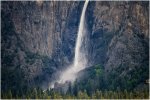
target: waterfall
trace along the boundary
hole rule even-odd
[[[75,56],[74,63],[74,67],[80,67],[78,66],[82,67],[85,67],[86,65],[86,58],[84,54],[81,50],[82,43],[85,36],[86,31],[85,26],[85,14],[88,3],[88,0],[86,0],[83,8],[82,13],[80,20],[80,22],[79,26],[77,39],[75,49]]]
[[[78,30],[77,38],[75,48],[75,55],[73,64],[69,66],[67,70],[63,71],[61,75],[60,74],[60,79],[57,81],[55,82],[61,83],[65,83],[67,81],[71,81],[71,82],[75,81],[77,75],[76,75],[77,73],[85,68],[87,62],[86,59],[84,49],[81,48],[83,43],[83,41],[85,37],[86,33],[85,22],[85,14],[87,6],[89,1],[87,0],[86,0],[84,4],[84,5],[80,19],[80,22]]]

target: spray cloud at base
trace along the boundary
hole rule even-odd
[[[86,25],[85,18],[85,14],[88,4],[88,2],[90,1],[86,0],[84,4],[84,5],[80,19],[80,22],[78,30],[76,42],[75,49],[75,54],[73,64],[68,67],[65,71],[61,72],[59,80],[57,80],[51,83],[50,89],[51,88],[53,88],[56,81],[57,82],[62,84],[65,83],[66,81],[73,82],[74,82],[77,77],[77,73],[82,70],[85,69],[85,68],[87,64],[87,60],[85,54],[85,52],[83,52],[87,49],[83,47],[82,48],[82,44],[84,40],[86,37]]]

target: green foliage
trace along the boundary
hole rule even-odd
[[[126,91],[128,90],[120,91],[106,91],[108,90],[102,91],[98,90],[98,89],[90,95],[87,94],[86,90],[82,91],[81,90],[77,91],[77,95],[71,95],[67,93],[66,94],[62,94],[53,90],[49,90],[43,91],[40,89],[39,89],[33,88],[35,89],[31,89],[31,91],[27,93],[25,93],[21,95],[12,95],[11,90],[7,91],[9,92],[3,93],[2,94],[2,99],[11,99],[13,98],[18,99],[16,98],[23,99],[147,99],[149,98],[149,94],[148,89],[141,92],[142,91]]]
[[[89,68],[89,70],[88,68],[82,80],[80,81],[81,80],[77,80],[76,85],[75,87],[79,90],[83,90],[82,91],[86,90],[88,95],[92,94],[92,92],[96,91],[98,89],[103,90],[105,88],[104,84],[105,86],[104,81],[104,68],[99,64],[98,64],[94,66]]]
[[[8,92],[8,99],[11,99],[12,97],[12,93],[10,89]]]
[[[112,70],[111,74],[108,74],[107,79],[108,80],[105,79],[104,68],[99,64],[87,69],[87,73],[85,73],[86,78],[85,76],[82,80],[76,80],[73,85],[73,86],[70,85],[67,92],[65,94],[52,90],[48,90],[43,92],[43,90],[39,88],[25,88],[27,87],[22,84],[24,83],[19,84],[18,82],[24,82],[20,76],[21,75],[22,75],[19,69],[18,68],[20,67],[16,67],[16,69],[12,70],[13,71],[9,70],[9,73],[3,66],[2,69],[2,75],[6,75],[6,77],[3,77],[2,78],[2,82],[3,86],[5,83],[3,80],[6,78],[8,83],[12,83],[10,86],[17,83],[18,84],[18,88],[16,87],[13,89],[10,87],[7,89],[5,89],[9,91],[2,91],[2,98],[5,99],[13,98],[18,99],[16,98],[23,99],[134,99],[141,99],[148,98],[149,96],[149,91],[147,86],[146,88],[140,87],[144,89],[143,90],[139,89],[140,90],[134,90],[138,84],[138,83],[143,81],[148,78],[147,75],[147,70],[143,75],[143,70],[146,70],[146,67],[144,67],[137,71],[136,69],[127,72],[128,75],[121,77],[119,72],[123,69],[119,68],[115,70]],[[43,57],[39,55],[30,55],[32,60],[32,57],[34,57],[38,59],[43,59],[45,62],[45,69],[48,68],[46,64],[47,62],[52,63],[48,59],[47,57]],[[9,82],[10,80],[8,79],[16,79],[18,78],[20,80],[16,80],[16,83]],[[17,74],[13,74],[13,72],[14,70],[17,72],[18,72],[18,76],[16,76]],[[115,76],[119,76],[119,77],[117,77]],[[143,79],[141,78],[142,76],[143,78]]]
[[[98,64],[99,65],[95,65],[95,69],[94,69],[97,77],[99,77],[103,75],[103,71],[102,67]]]
[[[84,92],[80,91],[78,92],[77,97],[79,99],[89,99],[89,97],[85,89]]]
[[[148,74],[149,76],[148,71],[148,67],[139,67],[138,65],[136,69],[134,69],[130,68],[131,69],[129,72],[129,70],[125,70],[124,68],[125,68],[124,66],[119,66],[118,68],[114,68],[114,69],[110,71],[112,72],[107,73],[107,76],[105,81],[107,86],[108,86],[108,89],[114,90],[118,89],[116,88],[118,87],[123,90],[125,89],[130,90],[132,90],[141,83],[141,84],[145,84],[145,81],[149,78]],[[128,68],[126,69],[129,69],[129,66]]]

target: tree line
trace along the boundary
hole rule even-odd
[[[125,90],[123,91],[117,90],[119,91],[114,91],[104,90],[106,91],[97,90],[94,92],[90,94],[88,94],[86,90],[83,91],[79,90],[75,96],[75,94],[67,93],[69,92],[65,93],[62,93],[55,91],[52,89],[44,91],[43,90],[38,88],[33,88],[35,89],[30,89],[27,93],[14,95],[13,94],[10,89],[8,92],[0,94],[2,95],[2,99],[145,99],[143,98],[147,99],[149,98],[149,94],[148,89],[143,91],[129,91]]]

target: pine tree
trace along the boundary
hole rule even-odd
[[[38,99],[37,89],[35,87],[33,90],[33,95],[34,97],[32,98],[37,99]]]
[[[108,97],[108,91],[105,90],[104,93],[104,98],[107,99]]]
[[[45,99],[49,96],[48,95],[46,91],[44,91],[43,94],[42,98]]]
[[[77,98],[80,99],[82,98],[82,91],[78,91]]]
[[[96,90],[96,98],[98,99],[102,98],[102,92],[98,90]]]
[[[96,95],[95,92],[93,92],[91,98],[92,99],[96,99]]]
[[[86,90],[84,90],[83,95],[84,100],[85,99],[89,99],[88,95]]]
[[[8,92],[8,96],[7,97],[8,99],[12,99],[12,93],[10,89]]]
[[[126,89],[124,91],[124,96],[125,94],[124,98],[128,99],[129,97],[128,98],[128,93]]]

